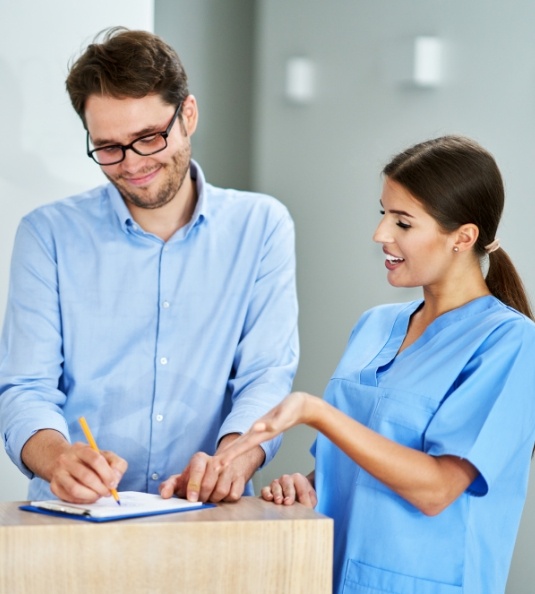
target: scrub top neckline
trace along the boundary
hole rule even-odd
[[[486,295],[470,301],[437,317],[412,344],[399,353],[399,351],[406,335],[411,316],[425,303],[423,299],[411,302],[399,312],[387,342],[376,358],[362,372],[365,378],[371,374],[376,382],[376,373],[384,372],[396,360],[401,360],[422,348],[434,337],[445,328],[450,326],[466,318],[477,315],[496,306],[499,301],[492,295]]]

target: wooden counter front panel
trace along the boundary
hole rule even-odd
[[[0,594],[156,594],[188,592],[214,594],[290,593],[323,594],[331,592],[333,521],[300,506],[281,508],[254,498],[245,498],[236,504],[223,504],[213,509],[96,525],[80,521],[53,518],[7,508],[11,519],[0,523]],[[6,511],[6,507],[15,504],[0,504],[0,510]],[[0,520],[6,520],[4,512]]]

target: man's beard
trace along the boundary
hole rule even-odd
[[[126,201],[139,208],[148,209],[156,209],[161,207],[170,202],[176,195],[182,186],[185,178],[189,171],[190,166],[191,148],[187,148],[174,154],[170,163],[163,164],[162,168],[168,177],[163,186],[158,191],[153,197],[149,192],[137,191],[125,187],[120,176],[116,178],[111,177],[105,174],[111,183],[115,185],[122,196]]]

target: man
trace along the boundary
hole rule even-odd
[[[238,500],[255,470],[273,457],[279,444],[273,441],[220,472],[212,462],[214,451],[233,440],[290,391],[298,356],[293,223],[286,209],[272,197],[209,186],[198,164],[192,160],[190,140],[198,122],[197,100],[188,92],[186,75],[175,51],[152,33],[115,28],[87,48],[70,69],[66,84],[71,100],[87,131],[87,153],[101,168],[110,183],[80,195],[42,207],[22,219],[14,244],[9,298],[0,351],[0,421],[6,449],[13,461],[30,478],[29,499],[46,499],[53,495],[71,502],[91,502],[115,488],[186,496],[191,500]],[[84,441],[78,419],[85,416],[102,451],[96,453]]]

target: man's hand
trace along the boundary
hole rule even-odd
[[[173,475],[160,485],[160,493],[163,498],[168,498],[175,494],[190,501],[230,502],[239,500],[243,493],[246,484],[256,470],[264,462],[265,454],[262,448],[257,447],[244,454],[235,458],[232,462],[223,468],[214,455],[210,456],[202,452],[194,454],[187,466],[181,474]],[[218,451],[227,446],[240,436],[237,434],[229,434],[221,440]]]
[[[117,487],[127,467],[127,462],[112,452],[106,451],[95,452],[89,445],[81,443],[69,444],[61,434],[53,430],[42,430],[33,435],[24,446],[22,453],[22,460],[30,470],[50,483],[51,491],[62,500],[74,503],[93,503],[101,497],[111,495],[111,490]]]

